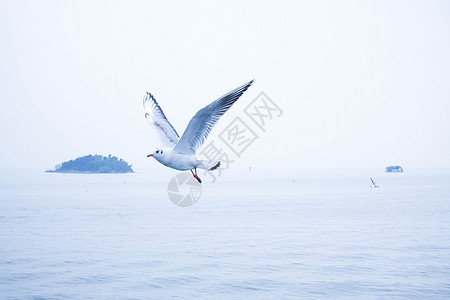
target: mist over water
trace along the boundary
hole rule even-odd
[[[249,176],[246,181],[227,177],[214,183],[204,182],[201,199],[189,208],[176,207],[168,198],[166,177],[155,180],[154,174],[147,172],[131,174],[48,174],[40,172],[2,172],[0,186],[0,298],[81,298],[85,299],[118,298],[288,299],[359,298],[412,299],[447,299],[450,295],[450,242],[447,235],[450,230],[450,171],[425,170],[399,174],[370,173],[382,188],[372,190],[365,171],[323,171],[288,178],[268,179]]]
[[[450,299],[450,169],[412,169],[417,168],[450,168],[450,103],[449,99],[450,63],[450,1],[284,1],[281,5],[274,1],[176,1],[42,1],[0,1],[0,105],[0,299],[439,299]],[[224,94],[254,78],[255,82],[219,121],[196,155],[208,154],[222,161],[224,172],[215,182],[201,171],[202,187],[180,186],[175,171],[146,156],[162,145],[144,117],[143,96],[151,92],[180,137],[196,112]],[[137,174],[50,174],[42,171],[87,154],[120,157],[130,163]],[[405,167],[403,174],[384,174],[384,167],[391,164]],[[371,190],[371,176],[381,188]],[[317,169],[373,167],[378,169]],[[41,168],[37,172],[18,168]]]

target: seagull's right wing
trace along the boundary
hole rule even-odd
[[[156,133],[160,139],[163,147],[173,148],[179,142],[179,137],[176,131],[167,119],[160,107],[153,96],[147,92],[143,102],[145,113],[146,118],[152,126]]]
[[[253,80],[241,86],[226,94],[200,110],[196,113],[189,123],[177,145],[174,150],[184,154],[193,155],[195,154],[197,149],[202,145],[212,129],[219,119],[239,98],[252,84]]]

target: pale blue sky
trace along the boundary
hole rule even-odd
[[[268,163],[282,167],[383,167],[390,164],[400,164],[406,167],[450,167],[450,88],[450,5],[448,1],[304,1],[300,2],[248,1],[227,1],[220,4],[207,1],[53,1],[1,1],[0,6],[0,102],[0,168],[19,167],[50,168],[59,162],[89,153],[112,154],[122,157],[140,169],[157,164],[146,157],[159,143],[143,116],[142,98],[147,90],[154,95],[180,135],[196,111],[230,90],[252,79],[256,82],[221,120],[211,136],[212,141],[262,90],[284,110],[282,117],[272,122],[265,133],[246,150],[239,163],[255,165]]]

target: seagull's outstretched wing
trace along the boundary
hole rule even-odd
[[[145,116],[154,129],[161,141],[163,147],[168,147],[173,148],[177,144],[179,140],[179,136],[176,131],[167,119],[160,107],[154,98],[151,94],[147,92],[144,98],[143,103],[145,112]]]
[[[204,142],[210,132],[219,119],[239,98],[251,85],[253,80],[230,92],[198,111],[190,121],[186,129],[178,143],[175,147],[174,150],[180,153],[194,155],[196,151]]]

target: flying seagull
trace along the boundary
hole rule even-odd
[[[379,188],[379,187],[375,182],[373,179],[373,178],[370,177],[371,183],[372,183],[370,187],[373,188]]]
[[[190,170],[193,176],[201,183],[201,179],[197,176],[197,168],[213,171],[220,166],[220,161],[214,161],[200,160],[195,156],[196,152],[204,142],[212,129],[219,119],[239,98],[252,84],[253,80],[226,94],[198,111],[190,121],[181,138],[166,117],[152,94],[147,92],[143,101],[146,118],[154,129],[160,140],[163,147],[157,149],[146,157],[152,157],[165,166],[182,171]]]

